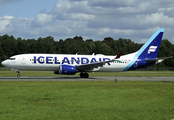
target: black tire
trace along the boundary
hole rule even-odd
[[[82,78],[88,78],[89,76],[89,74],[87,73],[82,73],[81,71],[80,76]]]
[[[82,78],[84,78],[84,75],[81,71],[80,76]]]
[[[84,74],[85,78],[88,78],[90,76],[88,75],[90,74],[86,73]]]
[[[17,74],[17,77],[20,78],[20,74]]]

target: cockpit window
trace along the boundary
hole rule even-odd
[[[10,60],[15,60],[15,58],[10,58]]]

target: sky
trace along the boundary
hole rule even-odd
[[[168,39],[173,45],[174,41],[174,4],[173,0],[0,0],[0,35],[9,34],[7,35],[12,35],[16,38],[20,37],[23,39],[28,39],[51,36],[56,40],[69,38],[73,38],[75,36],[82,36],[84,40],[88,39],[99,40],[104,40],[105,37],[111,37],[116,40],[120,38],[130,39],[136,43],[145,43],[152,35],[158,28],[165,28],[163,39]]]

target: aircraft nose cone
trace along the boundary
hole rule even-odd
[[[1,63],[1,64],[6,67],[7,65],[8,67],[8,60],[7,62],[6,60]]]

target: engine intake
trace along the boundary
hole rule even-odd
[[[59,67],[59,71],[54,71],[54,74],[61,74],[70,75],[74,75],[76,72],[76,67],[68,65],[62,65],[60,66]]]

